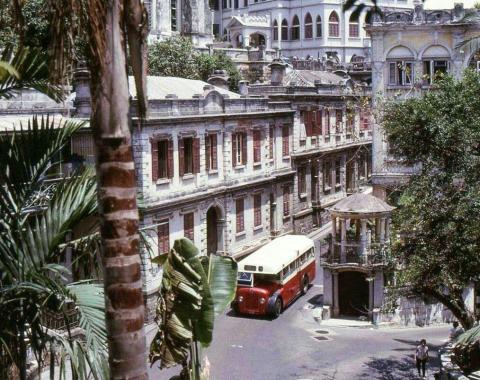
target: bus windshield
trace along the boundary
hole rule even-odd
[[[259,284],[260,283],[279,283],[280,281],[280,273],[274,275],[272,274],[262,274],[256,273],[254,276],[254,281],[255,285]]]

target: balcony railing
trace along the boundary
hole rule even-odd
[[[387,245],[378,243],[365,244],[347,241],[343,244],[340,242],[331,242],[326,251],[322,256],[322,263],[332,265],[347,265],[351,264],[363,266],[382,265],[386,265],[388,260],[387,249]]]

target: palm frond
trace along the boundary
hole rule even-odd
[[[35,116],[25,125],[20,124],[11,134],[4,134],[0,136],[0,182],[4,185],[0,189],[0,211],[7,215],[20,214],[24,208],[31,206],[31,201],[41,190],[49,176],[49,171],[58,164],[61,151],[69,142],[73,134],[85,125],[85,122],[57,121],[47,116],[39,118]]]
[[[15,71],[9,70],[4,70],[0,71],[0,98],[10,99],[16,95],[21,89],[32,88],[37,90],[48,96],[56,102],[60,102],[64,100],[66,94],[64,88],[59,85],[53,84],[48,80],[49,76],[47,58],[46,54],[38,49],[23,47],[14,53],[12,46],[8,46],[4,49],[0,60],[9,64]]]

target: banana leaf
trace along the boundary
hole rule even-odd
[[[204,256],[200,258],[205,271],[207,274],[208,282],[213,300],[214,308],[214,315],[217,316],[225,311],[228,306],[233,300],[235,296],[237,280],[238,266],[235,260],[231,257],[214,255]]]

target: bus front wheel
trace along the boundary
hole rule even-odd
[[[277,297],[277,298],[274,305],[272,316],[275,319],[279,317],[282,311],[282,301],[280,297]]]
[[[301,291],[302,295],[306,294],[308,290],[309,286],[309,279],[307,275],[305,275],[302,280]]]

